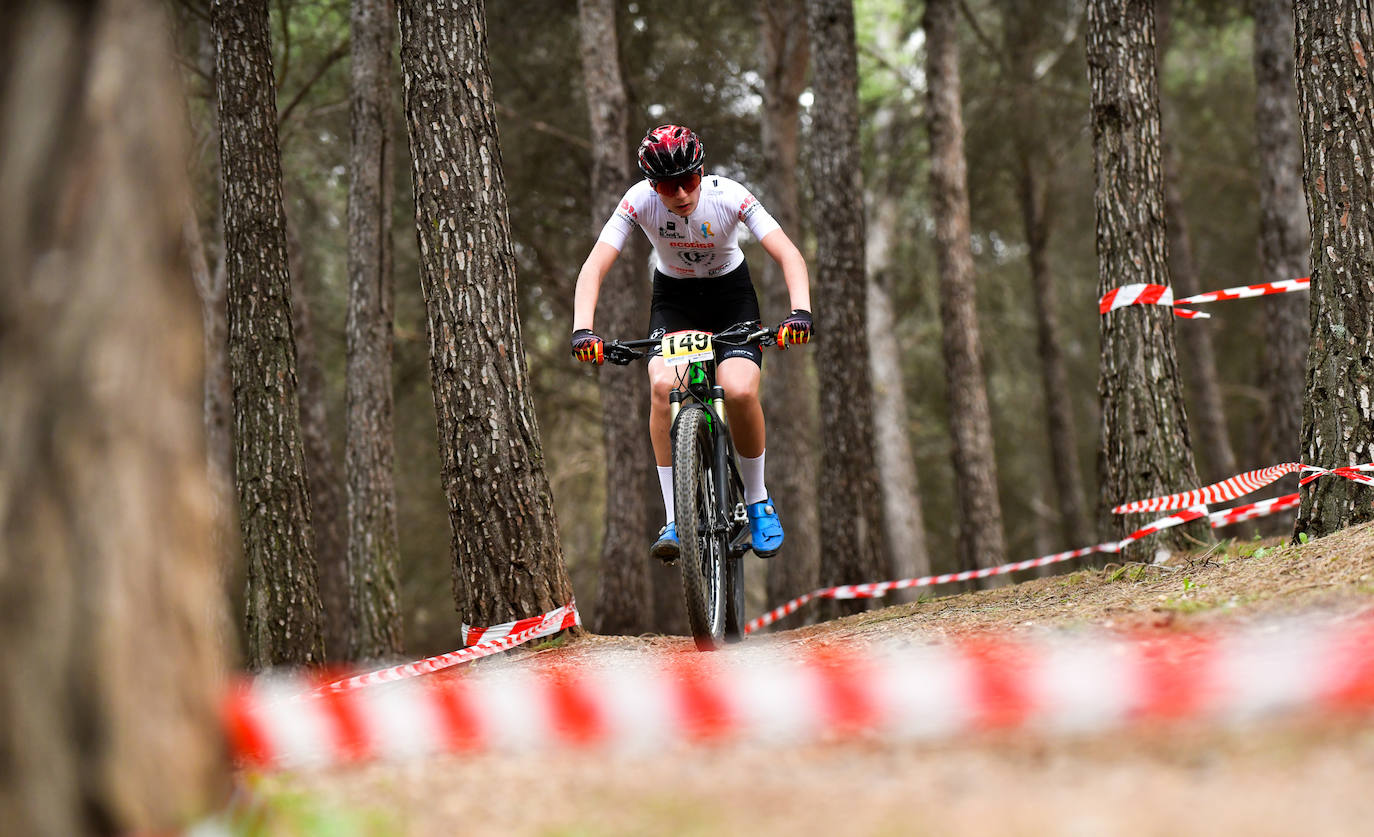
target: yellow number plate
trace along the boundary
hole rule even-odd
[[[702,331],[683,331],[665,335],[662,339],[661,346],[663,358],[666,366],[676,366],[698,361],[711,360],[714,356],[710,334]]]

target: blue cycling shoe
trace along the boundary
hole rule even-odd
[[[784,533],[771,497],[764,500],[747,506],[747,513],[751,530],[751,546],[756,555],[762,558],[770,557],[778,552],[783,542]]]
[[[660,531],[658,540],[651,546],[650,556],[658,559],[666,564],[678,559],[680,551],[680,546],[674,523],[669,522]]]

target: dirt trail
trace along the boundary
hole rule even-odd
[[[346,822],[368,834],[542,835],[742,834],[985,835],[1370,834],[1374,820],[1374,719],[1302,716],[1219,730],[1185,723],[1074,737],[1049,737],[1028,733],[981,734],[932,743],[862,741],[769,748],[743,744],[708,748],[673,747],[649,757],[580,752],[435,758],[416,762],[273,776],[255,780],[267,799],[297,794],[328,810],[350,812]],[[1239,624],[1297,612],[1335,619],[1374,608],[1374,527],[1365,525],[1302,547],[1229,541],[1204,553],[1176,557],[1164,566],[1126,564],[876,610],[777,635],[790,643],[870,642],[895,636],[936,643],[972,631],[1014,632],[1081,627],[1161,631]],[[686,648],[686,639],[586,637],[553,649],[519,653],[570,662],[614,652]]]

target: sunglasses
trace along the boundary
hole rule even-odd
[[[669,197],[675,196],[678,190],[681,189],[690,194],[699,186],[702,173],[695,171],[688,174],[668,179],[650,182],[653,187],[661,196]]]

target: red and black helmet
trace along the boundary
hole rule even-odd
[[[650,180],[661,181],[689,173],[702,167],[704,162],[704,147],[695,133],[685,127],[674,125],[662,125],[649,132],[642,141],[638,149],[638,163],[641,170]]]

